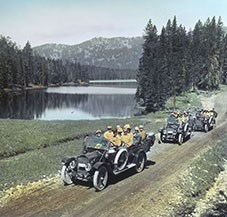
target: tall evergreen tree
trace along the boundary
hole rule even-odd
[[[23,63],[22,70],[23,70],[22,73],[23,81],[22,85],[25,87],[27,87],[30,81],[31,83],[32,81],[33,76],[34,78],[32,66],[33,66],[32,58],[33,58],[32,50],[31,46],[29,42],[28,41],[23,49],[22,53],[23,57],[23,60],[22,65]]]
[[[227,33],[224,37],[223,41],[223,45],[222,58],[223,63],[222,64],[222,69],[221,80],[223,84],[227,84]]]
[[[145,30],[144,38],[143,51],[143,55],[140,61],[139,69],[138,74],[138,80],[139,86],[137,92],[137,98],[142,99],[146,106],[146,109],[149,111],[155,110],[157,105],[155,100],[157,96],[156,97],[155,86],[156,85],[155,78],[155,74],[156,66],[155,62],[157,58],[157,43],[158,39],[156,26],[152,24],[151,20],[149,20]]]

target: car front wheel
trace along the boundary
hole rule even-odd
[[[62,167],[61,174],[61,178],[63,182],[65,185],[69,185],[73,183],[72,178],[72,171],[69,171],[67,167],[65,165]]]
[[[101,191],[107,186],[108,178],[108,172],[106,167],[105,166],[101,166],[95,171],[93,179],[93,184],[95,188],[97,191]]]
[[[180,133],[178,136],[178,144],[181,145],[183,144],[183,135]]]

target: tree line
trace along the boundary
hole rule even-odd
[[[74,81],[76,82],[79,79],[84,80],[88,80],[88,75],[86,67],[80,65],[80,63],[73,63],[68,61],[56,60],[51,59],[42,57],[33,53],[31,46],[29,42],[27,42],[23,49],[19,49],[15,43],[11,41],[9,37],[0,36],[0,91],[4,91],[4,88],[8,88],[19,87],[23,89],[27,87],[32,84],[35,85],[41,85],[46,86],[51,83],[52,84],[58,84],[63,82]]]
[[[196,24],[193,30],[188,31],[181,25],[177,24],[176,16],[172,21],[168,20],[166,26],[162,28],[161,32],[158,36],[157,27],[149,20],[144,33],[143,53],[139,63],[139,68],[137,73],[138,89],[137,87],[136,99],[140,104],[145,106],[148,112],[154,112],[164,108],[166,100],[170,97],[178,95],[185,91],[198,89],[205,90],[213,90],[218,89],[220,84],[227,84],[227,35],[224,34],[223,28],[223,24],[220,16],[217,22],[215,17],[207,19],[205,23],[203,23],[199,20]]]
[[[77,83],[79,80],[88,82],[90,78],[91,79],[110,79],[135,78],[136,72],[132,70],[123,70],[104,68],[94,66],[82,65],[76,61],[62,60],[60,59],[56,60],[42,57],[34,52],[33,51],[29,42],[27,42],[23,49],[19,49],[15,43],[11,41],[9,37],[0,36],[0,92],[3,92],[5,88],[11,88],[18,87],[24,89],[31,85],[38,85],[47,86],[50,84],[60,84],[64,83],[71,82]]]

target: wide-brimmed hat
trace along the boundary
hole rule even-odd
[[[101,133],[103,132],[101,130],[97,130],[96,133],[96,134]]]

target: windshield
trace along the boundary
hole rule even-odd
[[[170,124],[175,124],[173,125],[178,124],[177,118],[173,115],[170,115],[167,120],[167,123]]]
[[[86,138],[84,141],[84,145],[88,148],[102,149],[105,150],[108,148],[108,141],[104,139],[104,137],[103,136],[99,136],[99,137],[95,135],[87,137]]]

